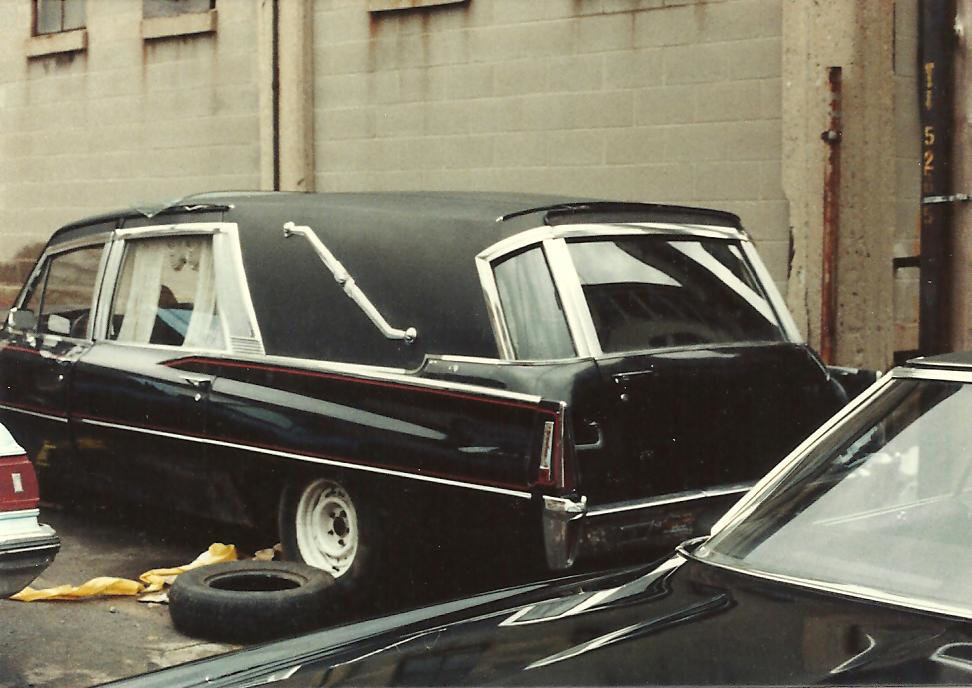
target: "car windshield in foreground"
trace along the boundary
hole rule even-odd
[[[825,440],[746,517],[714,535],[695,555],[718,564],[850,588],[862,588],[946,608],[972,611],[972,448],[972,385],[941,381],[897,380],[863,410],[852,427]]]
[[[608,352],[702,344],[721,344],[751,341],[781,341],[783,336],[777,317],[745,260],[737,242],[715,239],[663,239],[640,236],[568,243],[569,250],[578,273],[603,351]]]

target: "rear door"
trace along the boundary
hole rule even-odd
[[[68,419],[70,385],[76,363],[91,346],[92,316],[104,254],[104,240],[50,247],[44,254],[16,305],[20,315],[20,328],[8,323],[0,343],[0,408],[4,422],[35,462],[41,474],[71,474],[77,469]]]

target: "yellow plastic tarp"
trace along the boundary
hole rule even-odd
[[[190,563],[178,567],[149,570],[141,574],[138,582],[128,579],[109,577],[96,577],[78,586],[64,585],[38,590],[28,587],[14,595],[10,599],[27,602],[38,601],[75,600],[103,596],[133,596],[161,591],[167,585],[171,585],[179,574],[192,569],[211,564],[237,560],[236,546],[215,543]]]

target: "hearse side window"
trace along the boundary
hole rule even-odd
[[[516,358],[523,360],[542,360],[574,357],[576,354],[563,311],[542,248],[535,247],[505,260],[494,267],[494,273],[503,310]]]
[[[212,247],[212,238],[207,235],[144,238],[128,240],[111,309],[108,338],[121,342],[175,346],[209,349],[223,349],[225,344],[217,307]]]
[[[717,239],[668,240],[655,237],[633,237],[568,243],[568,247],[579,276],[603,352],[613,352],[703,344],[723,344],[753,341],[780,341],[785,338],[775,314],[736,245]]]
[[[38,332],[81,338],[85,337],[103,246],[99,245],[53,255],[45,269],[47,275],[44,285],[40,300]],[[31,310],[39,289],[35,289],[25,304],[25,310]]]

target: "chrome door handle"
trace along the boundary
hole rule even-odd
[[[212,376],[198,375],[184,375],[183,378],[189,385],[199,390],[208,391],[212,386],[214,378]]]

